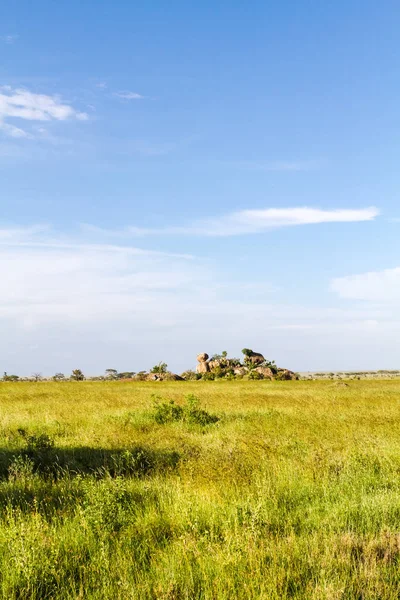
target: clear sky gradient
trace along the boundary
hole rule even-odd
[[[400,74],[399,2],[346,1],[246,2],[100,2],[4,1],[0,7],[0,369],[27,375],[38,370],[46,374],[78,368],[87,373],[100,373],[107,368],[141,371],[164,359],[175,372],[194,366],[196,353],[226,350],[236,356],[245,345],[294,370],[400,368],[400,320],[397,315],[400,300],[399,111]]]

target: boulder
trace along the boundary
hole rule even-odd
[[[269,379],[274,379],[274,374],[272,370],[268,367],[264,367],[260,366],[262,367],[256,367],[254,370],[264,377],[262,378]]]
[[[298,376],[293,372],[287,369],[278,369],[278,372],[276,378],[280,380],[297,380]]]
[[[254,365],[260,364],[264,362],[265,360],[264,356],[262,354],[254,352],[250,353],[252,354],[246,356],[245,360],[249,362]]]
[[[161,380],[161,376],[160,374],[150,373],[146,375],[145,378],[146,381],[159,381]]]
[[[210,370],[209,363],[205,361],[201,362],[199,362],[196,369],[197,373],[201,374],[208,373]]]
[[[209,366],[211,371],[212,371],[217,368],[227,369],[231,368],[240,367],[240,362],[238,359],[222,358],[220,359],[216,359],[208,361]]]
[[[165,373],[150,373],[146,375],[146,381],[183,381],[184,379],[180,376],[176,374],[169,372]]]
[[[210,371],[209,363],[207,362],[209,357],[210,356],[206,353],[202,353],[197,356],[197,358],[198,364],[196,369],[197,373],[202,374],[206,373]]]
[[[242,376],[246,375],[248,372],[248,368],[247,368],[243,366],[238,366],[240,367],[235,367],[233,371],[235,375]]]
[[[177,374],[172,373],[168,373],[166,378],[167,380],[176,381],[184,381],[184,378],[181,376]]]

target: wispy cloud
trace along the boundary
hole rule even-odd
[[[0,227],[0,244],[13,244],[22,241],[33,240],[35,235],[42,234],[47,231],[48,231],[49,227],[47,224],[39,224],[34,226],[26,227]]]
[[[284,227],[314,224],[355,222],[370,221],[376,218],[379,214],[379,210],[374,207],[355,209],[339,209],[327,210],[305,207],[295,207],[291,208],[275,208],[244,210],[213,218],[199,220],[189,223],[185,226],[176,226],[161,228],[143,228],[134,226],[118,231],[102,231],[106,234],[122,236],[171,235],[224,236],[229,236],[261,233],[272,229]]]
[[[337,278],[333,279],[331,283],[331,289],[335,292],[342,298],[375,302],[398,302],[400,299],[400,267],[390,269],[386,269],[381,271],[374,271]]]
[[[0,302],[0,318],[21,316],[22,321],[33,327],[54,321],[61,322],[67,314],[70,321],[80,323],[115,321],[118,314],[126,313],[124,318],[136,320],[140,314],[148,313],[150,301],[155,309],[157,297],[161,302],[162,295],[196,287],[207,276],[201,265],[189,255],[155,251],[128,246],[120,246],[97,243],[89,243],[82,237],[75,239],[53,231],[50,227],[41,225],[33,227],[0,228],[0,269],[8,264],[7,271],[2,273],[3,293]],[[155,313],[153,319],[162,325],[164,317],[160,311],[158,317]]]
[[[96,373],[113,364],[122,370],[147,368],[159,360],[172,360],[171,368],[183,369],[192,366],[199,351],[218,352],[221,342],[234,356],[245,344],[264,351],[266,338],[278,363],[295,369],[338,368],[347,363],[349,368],[362,368],[366,356],[358,353],[379,335],[381,340],[391,339],[391,354],[394,347],[393,330],[399,331],[399,323],[393,323],[391,311],[367,307],[344,309],[293,305],[271,301],[274,290],[267,281],[225,281],[216,263],[128,246],[88,242],[88,236],[80,234],[74,239],[42,225],[28,228],[0,228],[0,267],[2,275],[2,292],[0,300],[0,357],[5,368],[21,373],[40,369],[47,373],[77,366]],[[329,352],[323,343],[316,358],[315,351],[320,337],[328,336],[330,341]],[[375,352],[375,368],[383,356]],[[350,334],[344,348],[342,336]],[[33,343],[37,349],[34,354],[29,348]],[[371,364],[371,353],[368,349],[368,364]]]
[[[0,121],[0,128],[4,133],[10,137],[17,139],[26,138],[33,138],[32,134],[31,134],[24,130],[20,128],[5,122]]]
[[[18,35],[1,35],[0,37],[0,41],[1,41],[6,44],[10,44],[8,45],[15,43],[16,41],[19,37]]]
[[[240,161],[221,161],[219,164],[240,169],[255,171],[276,172],[293,172],[312,171],[320,168],[326,163],[321,160],[302,160],[282,161],[260,160],[244,160]]]
[[[138,100],[143,99],[146,97],[138,93],[130,91],[120,91],[118,92],[114,92],[113,95],[119,98],[126,100]]]
[[[102,251],[131,255],[136,255],[169,258],[176,258],[186,260],[193,260],[194,256],[187,254],[156,251],[129,246],[116,245],[99,243],[82,239],[82,232],[86,229],[81,227],[80,235],[71,237],[53,230],[51,226],[47,224],[39,224],[29,227],[0,227],[0,246],[42,248],[70,250],[73,249],[79,251],[83,250]],[[97,229],[88,227],[85,231],[97,233]]]
[[[7,135],[14,138],[33,137],[32,134],[8,122],[17,119],[27,121],[64,121],[68,119],[87,120],[88,115],[75,109],[70,105],[65,103],[57,96],[51,96],[43,94],[37,94],[24,89],[14,89],[8,86],[0,87],[0,129]]]

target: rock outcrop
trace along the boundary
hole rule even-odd
[[[208,362],[209,356],[207,353],[202,353],[197,356],[197,358],[198,364],[196,369],[197,373],[202,374],[206,373],[210,371],[210,367]]]
[[[208,373],[212,376],[219,378],[236,376],[243,377],[247,376],[251,379],[288,380],[294,380],[298,379],[298,375],[290,370],[282,368],[277,368],[274,362],[268,362],[261,353],[255,352],[247,348],[242,351],[244,355],[244,359],[242,363],[236,358],[227,358],[225,351],[222,355],[215,355],[210,361],[207,353],[202,353],[197,356],[197,374],[201,376]]]
[[[263,355],[259,353],[255,352],[251,352],[251,354],[247,354],[245,360],[250,363],[254,365],[258,365],[266,361]]]
[[[248,368],[243,366],[237,366],[239,367],[235,367],[233,370],[234,375],[243,376],[247,374],[248,374]]]
[[[276,378],[280,380],[297,380],[298,376],[293,372],[287,369],[278,369],[278,374],[277,372]]]
[[[221,366],[221,361],[219,360],[210,360],[208,363],[210,370],[212,370]]]
[[[178,375],[173,373],[168,372],[166,373],[149,373],[146,377],[146,381],[184,381],[184,378]]]
[[[274,379],[274,374],[272,370],[268,367],[263,366],[265,367],[259,366],[261,367],[256,367],[254,370],[260,374],[263,378],[268,379]]]

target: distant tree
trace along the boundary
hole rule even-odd
[[[8,375],[5,371],[2,379],[4,380],[2,381],[9,382],[14,382],[19,380],[19,376],[15,375]]]
[[[211,359],[209,360],[226,360],[228,355],[227,351],[225,350],[220,353],[222,354],[215,353],[217,354],[212,355]]]
[[[185,372],[181,373],[181,377],[186,380],[197,380],[201,379],[201,374],[197,373],[196,371],[190,370],[186,370]]]
[[[241,352],[247,357],[251,356],[253,354],[253,350],[247,348],[243,348]]]
[[[42,374],[37,372],[38,373],[33,373],[32,375],[32,379],[36,382],[41,381],[43,378]]]
[[[117,377],[118,373],[116,369],[106,369],[105,372],[105,377],[108,379],[117,379]]]
[[[160,364],[154,366],[150,371],[150,373],[158,374],[162,374],[167,372],[167,368],[168,366],[166,363],[162,362],[158,363]]]
[[[65,379],[65,375],[63,373],[59,372],[53,376],[53,380],[56,381],[61,381]]]
[[[71,379],[77,381],[83,381],[85,378],[81,370],[80,369],[76,369],[74,370],[73,370],[71,375]]]
[[[118,379],[129,379],[133,378],[136,374],[136,372],[120,372],[122,373],[118,373],[117,376]]]

